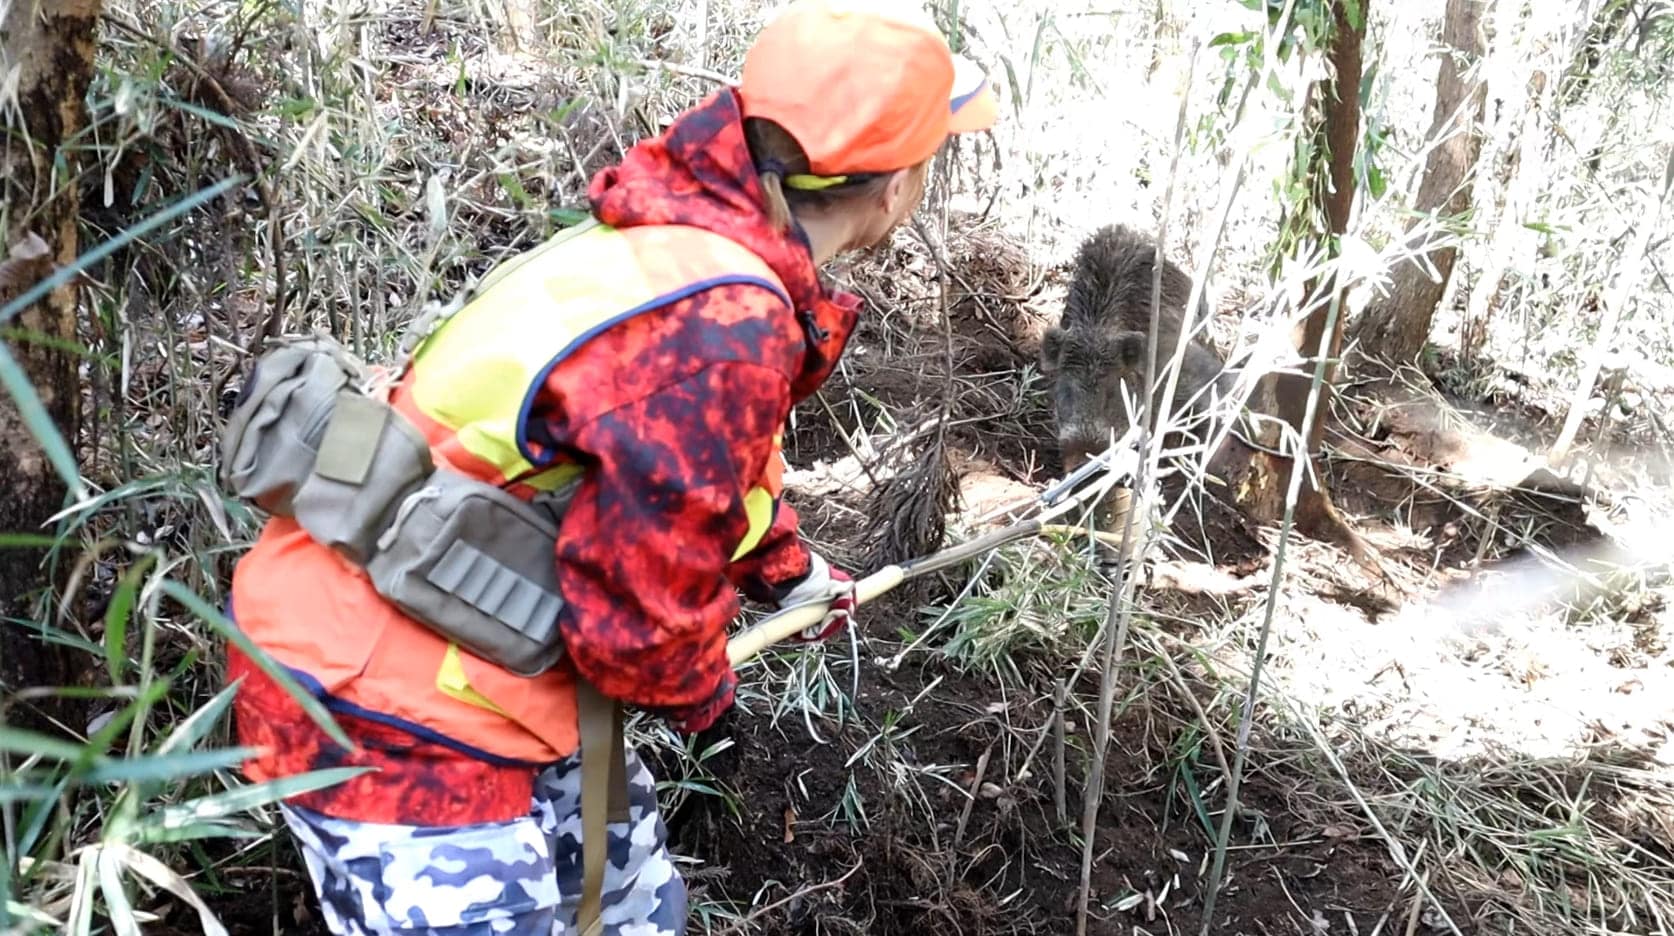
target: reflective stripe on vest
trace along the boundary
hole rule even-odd
[[[549,373],[588,339],[629,318],[720,284],[749,283],[771,289],[791,305],[780,280],[758,256],[730,239],[698,228],[673,225],[616,229],[598,223],[574,237],[561,234],[486,277],[474,298],[417,348],[406,381],[414,410],[443,431],[432,436],[432,446],[451,462],[463,451],[481,478],[500,484],[515,478],[537,490],[551,490],[576,477],[580,468],[566,462],[555,466],[532,451],[526,433],[529,410]],[[771,525],[782,487],[781,440],[777,435],[762,484],[744,495],[749,528],[732,555],[738,560],[757,546]]]
[[[587,340],[614,324],[716,285],[749,282],[786,296],[781,282],[758,256],[725,237],[694,228],[653,226],[617,230],[599,225],[565,239],[564,234],[495,270],[474,297],[421,344],[390,400],[424,432],[436,460],[528,499],[558,486],[582,469],[541,459],[521,430],[532,400],[552,370]],[[532,678],[519,677],[451,644],[377,596],[361,572],[281,518],[273,519],[235,574],[234,587],[245,632],[288,665],[315,678],[335,702],[445,736],[492,756],[547,763],[572,754],[576,742],[575,685],[563,667]],[[758,485],[743,494],[749,529],[735,548],[735,560],[753,550],[770,527],[782,489],[783,462],[776,436],[773,453]]]
[[[470,301],[416,348],[404,385],[413,410],[442,431],[431,438],[433,450],[451,462],[462,449],[484,480],[503,484],[516,478],[536,490],[551,490],[576,477],[581,467],[535,453],[526,435],[529,410],[551,371],[589,339],[623,321],[718,285],[744,282],[770,289],[791,303],[773,270],[752,252],[726,237],[688,226],[654,226],[617,229],[596,222],[579,233],[565,232],[489,274]],[[743,494],[748,526],[732,557],[735,562],[757,547],[771,526],[782,489],[780,438],[777,434],[762,482]],[[495,701],[466,678],[457,648],[452,648],[435,687],[457,700],[499,711]]]

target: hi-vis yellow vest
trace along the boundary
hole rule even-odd
[[[425,434],[436,462],[504,488],[525,500],[564,485],[582,470],[575,464],[543,459],[523,433],[528,409],[550,372],[586,340],[617,323],[720,284],[751,283],[773,290],[791,305],[782,283],[759,256],[723,236],[688,226],[613,227],[592,223],[564,232],[490,273],[467,303],[420,343],[389,401]],[[233,606],[241,629],[322,695],[329,707],[411,730],[489,761],[543,763],[567,756],[578,748],[574,683],[565,666],[531,678],[514,675],[451,644],[377,596],[364,572],[312,540],[290,519],[275,516],[240,563],[233,581]],[[745,497],[750,527],[733,552],[736,559],[752,551],[769,529],[781,490],[782,459],[777,440],[764,477]]]

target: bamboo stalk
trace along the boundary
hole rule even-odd
[[[1077,906],[1076,936],[1086,936],[1098,810],[1104,788],[1104,772],[1116,686],[1117,664],[1126,645],[1130,625],[1136,564],[1144,557],[1133,552],[1133,536],[1138,503],[1123,511],[1123,527],[1117,552],[1123,561],[1117,584],[1112,593],[1104,626],[1097,722],[1093,727],[1094,748],[1091,767],[1083,793],[1082,856]],[[1148,480],[1156,475],[1159,433],[1153,433],[1153,387],[1156,373],[1161,291],[1162,258],[1181,154],[1189,100],[1190,75],[1194,72],[1200,44],[1194,43],[1187,67],[1188,82],[1180,100],[1168,183],[1164,193],[1154,261],[1144,389],[1140,396],[1140,446],[1134,490],[1143,494]],[[1181,328],[1182,343],[1175,353],[1176,368],[1183,352],[1185,329]],[[1164,396],[1164,413],[1173,390],[1171,381],[1169,396]],[[1166,424],[1166,414],[1158,428]]]
[[[1055,819],[1058,826],[1062,827],[1067,824],[1068,814],[1067,810],[1065,717],[1064,710],[1067,700],[1067,685],[1061,677],[1056,681],[1055,692],[1055,710],[1053,722],[1054,747],[1053,766]]]

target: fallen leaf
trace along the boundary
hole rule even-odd
[[[794,842],[794,825],[798,816],[792,807],[786,806],[783,813],[783,826],[784,830],[783,843],[789,844]]]
[[[200,927],[205,936],[229,936],[228,932],[211,909],[183,877],[152,856],[120,843],[113,843],[102,846],[104,850],[114,852],[116,858],[130,870],[145,878],[155,885],[169,891],[190,905],[198,912]]]
[[[1117,901],[1114,907],[1115,910],[1124,912],[1132,910],[1145,902],[1146,898],[1145,894],[1135,892],[1128,895]]]
[[[91,735],[95,734],[112,720],[116,713],[113,709],[112,711],[103,712],[93,717],[87,724],[85,731],[86,735]]]

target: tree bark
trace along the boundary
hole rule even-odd
[[[1381,572],[1372,549],[1348,525],[1333,505],[1319,463],[1330,392],[1336,369],[1332,362],[1340,354],[1347,308],[1341,308],[1334,324],[1330,322],[1330,303],[1323,303],[1294,330],[1293,339],[1305,362],[1302,374],[1271,374],[1276,415],[1300,433],[1305,421],[1314,367],[1323,342],[1327,361],[1319,403],[1301,457],[1292,459],[1249,448],[1234,438],[1212,461],[1215,471],[1226,479],[1241,508],[1256,521],[1270,522],[1283,516],[1292,471],[1316,470],[1302,480],[1293,520],[1298,533],[1341,546],[1367,569]],[[1362,75],[1362,46],[1368,14],[1366,0],[1359,0],[1360,25],[1349,19],[1349,0],[1334,0],[1334,36],[1327,54],[1331,75],[1311,96],[1322,107],[1313,147],[1325,154],[1325,184],[1316,179],[1310,186],[1319,200],[1310,216],[1323,219],[1325,230],[1321,231],[1335,255],[1335,242],[1347,229],[1355,195],[1354,166],[1360,134],[1359,88]],[[1307,296],[1333,295],[1345,301],[1343,284],[1332,279],[1308,284]],[[1314,172],[1321,171],[1318,157],[1309,160]]]
[[[1367,13],[1364,1],[1361,5],[1362,23],[1358,29],[1348,19],[1347,0],[1337,0],[1333,5],[1334,37],[1328,56],[1332,76],[1321,98],[1322,136],[1329,158],[1327,165],[1329,188],[1313,187],[1321,199],[1319,207],[1326,223],[1328,239],[1334,241],[1346,232],[1355,193],[1354,166],[1360,131],[1359,87],[1362,74],[1362,42]],[[1294,427],[1302,427],[1311,386],[1311,374],[1279,381],[1277,400],[1281,417]],[[1321,353],[1321,342],[1330,318],[1330,303],[1323,303],[1305,319],[1296,337],[1298,349],[1307,360]],[[1322,394],[1329,394],[1335,375],[1334,359],[1340,354],[1345,316],[1339,313],[1323,352],[1329,360],[1323,378]],[[1310,458],[1318,454],[1324,426],[1325,399],[1322,395],[1319,411],[1306,439]],[[1343,288],[1330,276],[1327,283],[1311,283],[1305,294],[1323,296],[1322,285],[1336,295]]]
[[[1429,138],[1436,142],[1430,152],[1414,204],[1418,213],[1455,219],[1471,209],[1470,179],[1481,149],[1481,138],[1477,130],[1485,104],[1485,88],[1480,80],[1466,80],[1467,71],[1484,56],[1480,29],[1483,0],[1448,0],[1442,30],[1442,57],[1438,67],[1437,96]],[[1391,293],[1371,305],[1357,323],[1354,331],[1363,353],[1402,365],[1416,358],[1428,340],[1434,316],[1446,290],[1458,249],[1450,244],[1426,252],[1437,276],[1418,261],[1404,264],[1394,271]],[[1413,249],[1423,248],[1431,236],[1428,231],[1414,238]],[[1429,228],[1428,222],[1419,221],[1414,228]]]
[[[86,126],[85,96],[92,77],[100,0],[0,0],[0,75],[15,75],[16,98],[0,111],[0,231],[5,257],[0,263],[0,305],[15,298],[58,267],[72,263],[78,254],[78,153],[70,143]],[[27,375],[59,432],[74,446],[80,423],[79,359],[53,342],[73,342],[77,333],[78,288],[73,281],[54,290],[0,329],[0,339]],[[7,392],[0,391],[0,478],[5,478],[5,494],[0,499],[0,532],[39,534],[47,519],[62,508],[67,490]],[[10,624],[0,626],[0,684],[9,689],[68,681],[71,675],[59,649]],[[0,549],[0,608],[10,617],[33,617],[29,606],[51,585],[42,569],[43,549]],[[6,712],[6,721],[31,723],[39,713]]]

